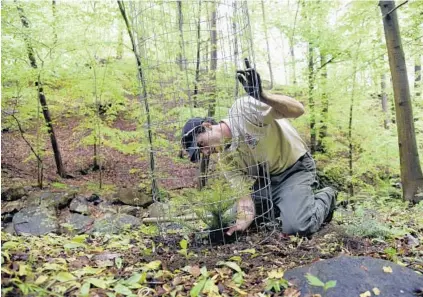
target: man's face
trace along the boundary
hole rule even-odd
[[[215,153],[221,150],[224,141],[223,140],[223,136],[219,129],[214,129],[212,125],[211,127],[205,129],[207,130],[197,135],[197,144],[200,148],[201,152],[205,155],[210,155],[211,153]]]

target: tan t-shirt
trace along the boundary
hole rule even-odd
[[[232,134],[232,143],[227,151],[235,153],[231,155],[235,158],[236,167],[244,173],[255,178],[259,176],[259,166],[267,162],[270,174],[275,175],[281,173],[291,166],[302,156],[307,152],[307,147],[305,143],[290,123],[288,119],[284,119],[275,109],[264,103],[251,97],[247,96],[236,100],[229,111],[229,118],[222,121],[228,125]],[[234,177],[235,171],[228,178]]]

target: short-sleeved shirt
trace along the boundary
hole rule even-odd
[[[236,100],[229,111],[229,118],[222,120],[230,128],[232,135],[232,141],[227,152],[233,152],[233,155],[236,160],[236,167],[245,174],[252,177],[258,177],[261,165],[267,163],[268,168],[270,175],[276,175],[281,173],[291,166],[302,156],[307,152],[307,147],[305,143],[291,124],[288,119],[282,117],[275,109],[264,103],[249,96],[245,96]],[[227,177],[231,179],[237,174],[231,174]]]

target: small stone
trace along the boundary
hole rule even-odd
[[[169,216],[169,211],[170,207],[168,204],[157,202],[155,202],[148,207],[149,217],[157,218],[161,217],[165,217]]]
[[[88,206],[88,202],[84,199],[80,197],[74,198],[71,202],[69,207],[70,211],[78,213],[83,214],[89,215],[90,213],[89,207]]]
[[[6,189],[1,193],[1,200],[4,201],[12,201],[20,199],[24,196],[27,195],[27,190],[22,186],[17,186],[19,187],[14,187]]]
[[[409,234],[408,234],[405,236],[406,240],[408,246],[411,247],[419,246],[420,244],[419,239],[418,239],[413,236]]]
[[[93,227],[94,221],[94,219],[85,215],[77,213],[71,213],[67,218],[65,222],[68,226],[62,226],[61,231],[66,234],[70,234],[72,235],[84,233],[86,232]]]
[[[118,233],[128,227],[130,228],[135,227],[141,225],[141,220],[133,216],[125,214],[115,214],[107,213],[102,219],[95,221],[94,226],[91,232],[96,232],[114,234]]]
[[[141,190],[140,190],[133,188],[119,188],[115,196],[120,201],[125,204],[134,206],[145,207],[153,203],[153,199],[151,194],[148,194]]]

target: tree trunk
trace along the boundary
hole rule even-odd
[[[299,10],[300,3],[298,0],[297,7],[294,21],[292,33],[289,39],[290,54],[291,58],[292,68],[292,82],[295,86],[297,82],[296,79],[296,65],[294,49],[294,39],[296,26],[297,18]]]
[[[415,64],[414,69],[415,77],[414,84],[415,100],[418,100],[421,94],[421,56],[417,54],[415,58]]]
[[[213,1],[212,5],[211,22],[211,33],[210,38],[211,42],[210,69],[210,82],[212,86],[211,98],[209,100],[208,116],[213,117],[215,113],[215,108],[216,102],[215,98],[216,90],[216,82],[217,60],[217,27],[216,29],[217,21],[217,3]]]
[[[183,22],[182,5],[182,1],[180,0],[177,1],[178,11],[178,26],[180,35],[179,46],[178,64],[181,72],[183,69],[183,58],[184,60],[183,53]]]
[[[146,82],[142,68],[141,57],[137,48],[135,38],[127,16],[124,1],[119,0],[118,5],[126,26],[128,34],[130,38],[133,52],[136,59],[138,75],[141,84],[142,90],[142,97],[144,104],[145,111],[147,116],[147,125],[148,129],[147,133],[149,142],[149,148],[150,150],[149,155],[150,167],[150,171],[152,182],[151,186],[152,190],[153,200],[158,201],[160,200],[159,191],[155,175],[155,162],[153,144],[153,137],[150,112],[149,107],[147,90],[146,86]]]
[[[36,85],[37,87],[38,97],[46,124],[48,133],[50,137],[56,165],[57,172],[62,178],[66,178],[67,176],[62,160],[60,151],[53,127],[52,122],[47,103],[40,80],[38,78]],[[26,46],[29,60],[32,68],[36,69],[38,68],[33,49],[31,45],[30,40],[24,34],[24,39]],[[17,8],[19,15],[22,24],[25,29],[29,29],[29,24],[27,19],[22,8],[17,4]]]
[[[309,99],[310,117],[310,150],[313,155],[316,150],[316,140],[315,113],[314,90],[314,69],[313,52],[313,48],[311,44],[312,43],[309,43],[308,48],[308,95]]]
[[[55,46],[57,44],[57,40],[56,23],[56,0],[52,0],[52,7],[53,23],[53,42]]]
[[[383,74],[381,76],[381,99],[382,109],[384,117],[384,127],[385,129],[389,129],[390,122],[390,113],[388,107],[388,103],[386,89],[386,76],[387,75]]]
[[[197,43],[196,64],[195,76],[194,89],[194,97],[193,95],[194,103],[194,108],[198,107],[198,101],[197,97],[198,93],[198,88],[200,72],[200,65],[201,45],[201,0],[199,2],[198,22],[197,25]]]
[[[270,78],[270,90],[271,88],[272,90],[274,81],[272,67],[271,62],[270,51],[269,40],[267,26],[265,14],[265,11],[264,0],[262,0],[261,3],[262,10],[262,14],[264,29],[266,43],[267,51],[267,63],[269,68]]]
[[[411,100],[405,60],[394,1],[380,1],[379,4],[382,14],[387,48],[394,92],[396,116],[400,158],[400,166],[403,195],[404,200],[415,202],[422,200],[423,184],[423,176],[420,164],[416,141]]]
[[[233,4],[233,8],[234,14],[232,26],[233,27],[234,47],[234,65],[238,65],[239,59],[239,51],[238,46],[239,48],[238,41],[237,22],[236,23],[235,15],[237,12],[237,7],[238,9],[237,2],[238,1],[234,1]],[[237,82],[235,85],[235,98],[237,98],[239,94],[239,85]]]
[[[321,113],[321,117],[319,131],[319,136],[316,150],[323,153],[325,152],[324,140],[327,136],[328,114],[329,107],[329,103],[328,96],[326,91],[327,83],[327,69],[326,67],[328,58],[323,53],[320,57],[321,63],[321,90],[322,88],[321,101],[322,106]]]

